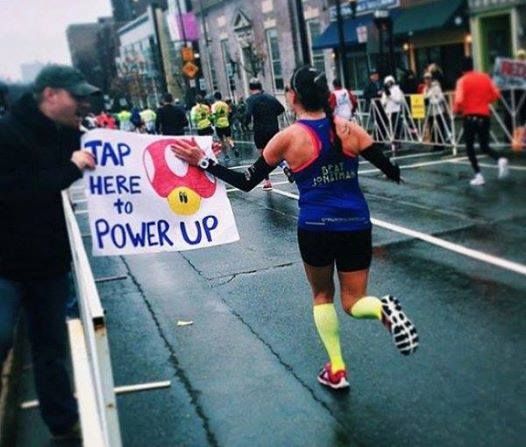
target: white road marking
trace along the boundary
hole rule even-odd
[[[291,184],[290,183],[289,181],[282,181],[280,182],[274,182],[272,183],[273,187],[276,186],[287,184]],[[237,188],[229,188],[225,190],[227,193],[230,192],[241,191]],[[262,188],[262,184],[260,184],[256,186],[258,188]]]
[[[412,237],[457,253],[477,260],[483,262],[497,266],[526,276],[526,266],[518,263],[501,258],[479,251],[468,248],[427,234],[394,224],[389,223],[375,218],[371,218],[371,222],[375,225],[392,231]],[[276,189],[272,189],[274,193],[298,200],[299,196],[296,194]]]
[[[526,171],[526,166],[518,166],[508,165],[509,170]],[[495,165],[484,163],[479,163],[479,166],[490,168],[498,169],[498,165],[496,163]],[[468,164],[469,166],[470,162],[469,161],[459,160],[457,161],[450,161],[457,164]]]

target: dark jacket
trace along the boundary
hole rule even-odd
[[[169,104],[165,104],[157,110],[156,125],[156,129],[157,133],[165,135],[184,135],[184,127],[188,125],[188,121],[184,110],[182,106],[180,106]]]
[[[71,258],[61,198],[61,190],[66,188],[74,181],[82,176],[81,171],[70,160],[72,152],[80,148],[80,130],[59,127],[39,111],[36,103],[31,94],[26,94],[13,106],[12,111],[0,120],[0,275],[15,280],[38,279],[49,277],[69,271]]]
[[[371,101],[375,99],[380,98],[382,89],[382,84],[378,81],[370,81],[365,88],[363,92],[363,95],[366,101],[366,108],[368,109],[369,106]]]
[[[245,122],[248,124],[252,118],[254,133],[256,134],[260,132],[264,133],[273,132],[277,132],[279,129],[278,118],[285,110],[281,103],[273,96],[264,92],[258,92],[248,97],[246,103]]]

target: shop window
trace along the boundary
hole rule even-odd
[[[271,28],[266,30],[267,43],[268,47],[268,52],[270,59],[270,64],[272,72],[273,85],[275,90],[284,90],[284,83],[281,60],[280,59],[280,53],[279,49],[278,36],[277,32],[275,28]]]
[[[311,55],[312,65],[320,72],[325,72],[325,63],[324,59],[323,50],[312,50],[312,46],[313,42],[321,33],[321,28],[320,24],[318,20],[311,20],[307,22],[308,28],[309,47],[311,50]]]

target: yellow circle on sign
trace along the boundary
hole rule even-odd
[[[201,197],[193,190],[187,187],[178,187],[171,192],[168,196],[168,202],[170,207],[173,212],[179,215],[193,215],[198,211],[200,207]]]

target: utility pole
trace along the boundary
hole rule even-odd
[[[302,62],[309,65],[312,63],[311,58],[309,45],[305,21],[304,16],[303,4],[302,0],[295,0],[297,24],[299,33],[301,48]]]
[[[345,40],[344,33],[344,27],[342,14],[340,0],[336,0],[336,12],[337,20],[338,40],[339,44],[338,48],[339,58],[343,73],[343,86],[347,87],[349,82],[348,69]]]

